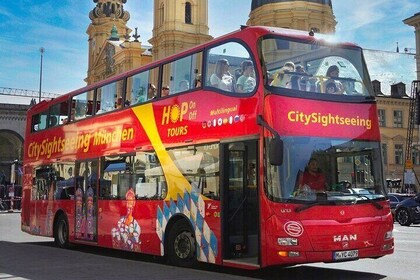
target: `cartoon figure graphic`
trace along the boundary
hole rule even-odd
[[[132,188],[129,188],[126,194],[127,215],[122,217],[118,222],[117,227],[112,229],[111,235],[112,233],[113,248],[122,249],[132,251],[140,251],[140,243],[141,245],[140,236],[141,230],[140,226],[133,216],[133,212],[136,201],[135,194]]]
[[[84,218],[83,209],[83,190],[80,188],[82,187],[78,187],[75,194],[76,202],[76,226],[76,236],[77,238],[81,238],[84,231],[83,226],[83,216]]]
[[[89,186],[87,192],[87,211],[86,215],[87,229],[87,239],[89,240],[93,240],[94,238],[96,220],[95,222],[94,203],[93,199],[94,193],[94,192],[91,186]]]

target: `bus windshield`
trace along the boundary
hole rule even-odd
[[[266,192],[271,199],[277,201],[287,201],[291,200],[300,202],[319,200],[320,196],[327,202],[336,201],[353,203],[357,201],[383,199],[385,195],[384,185],[382,181],[382,165],[381,161],[379,143],[355,140],[346,140],[312,137],[284,137],[284,160],[281,166],[271,166],[268,162]]]
[[[348,46],[339,46],[331,44],[322,44],[318,41],[306,42],[301,42],[293,41],[279,37],[269,37],[261,41],[261,47],[265,69],[267,72],[265,84],[270,87],[270,91],[276,92],[280,90],[284,93],[286,89],[302,92],[326,93],[333,94],[340,94],[352,96],[367,96],[371,95],[369,88],[370,86],[370,79],[363,60],[362,49]]]

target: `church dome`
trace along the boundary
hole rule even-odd
[[[284,2],[288,2],[303,1],[301,0],[252,0],[251,8],[251,12],[252,11],[266,4],[277,3]],[[310,2],[328,5],[332,8],[332,0],[306,0],[306,2]]]

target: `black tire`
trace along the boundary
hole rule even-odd
[[[196,248],[197,244],[191,228],[187,220],[182,219],[176,222],[170,230],[165,246],[166,250],[166,256],[170,264],[177,266],[186,267],[191,267],[197,264],[197,259]]]
[[[61,248],[68,248],[70,247],[69,240],[69,228],[67,219],[65,215],[61,214],[57,219],[54,225],[54,240],[56,245]]]
[[[396,213],[396,219],[401,226],[410,226],[411,222],[411,218],[408,209],[404,208],[400,208]]]

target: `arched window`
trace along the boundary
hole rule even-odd
[[[192,11],[191,4],[190,2],[186,2],[185,7],[185,23],[191,24],[192,22],[192,14],[191,9]]]

